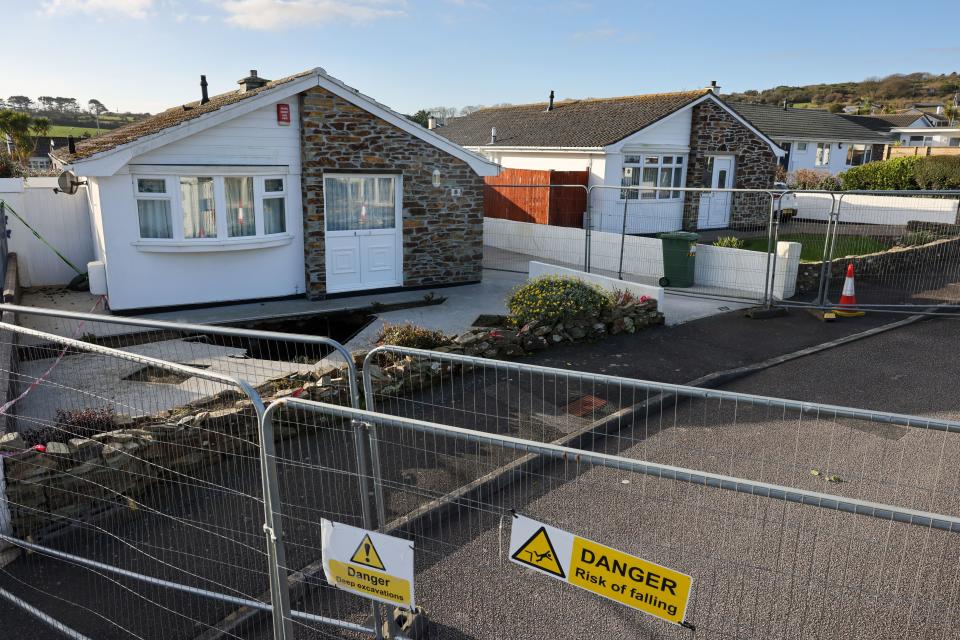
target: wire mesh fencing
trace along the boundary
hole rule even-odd
[[[8,417],[8,429],[1,446],[9,520],[1,537],[6,546],[23,552],[0,570],[0,586],[79,633],[94,638],[191,638],[214,631],[240,601],[271,609],[270,584],[277,577],[275,552],[263,530],[272,520],[271,502],[264,497],[265,452],[260,446],[258,423],[263,403],[248,384],[219,373],[3,323],[0,328],[3,351],[13,356],[2,366],[13,391],[0,410]],[[7,628],[12,635],[33,635],[20,619]],[[269,634],[273,629],[270,616],[257,622]]]
[[[267,410],[276,424],[297,423],[295,428],[331,430],[338,420],[362,420],[378,440],[382,464],[379,478],[390,515],[379,530],[414,541],[417,597],[429,621],[419,638],[565,637],[688,638],[693,628],[699,638],[799,638],[953,637],[952,617],[957,611],[960,517],[928,513],[825,493],[826,482],[813,488],[801,488],[654,462],[629,449],[615,455],[421,420],[287,399]],[[510,562],[509,540],[515,514],[520,514],[693,576],[694,587],[683,626],[673,625],[587,593]],[[519,460],[536,458],[539,464],[518,464]]]
[[[837,304],[841,294],[849,265],[854,267],[858,307],[914,310],[935,307],[942,312],[960,311],[960,191],[919,192],[877,192],[797,193],[793,208],[787,209],[778,226],[778,240],[802,244],[801,263],[798,275],[796,301],[827,307]]]

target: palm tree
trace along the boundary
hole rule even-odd
[[[27,164],[36,147],[36,139],[47,134],[51,125],[47,118],[35,118],[26,113],[4,109],[0,114],[0,132],[6,140],[8,149],[13,157],[22,164]],[[14,149],[9,149],[11,142]]]

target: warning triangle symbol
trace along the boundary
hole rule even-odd
[[[384,565],[377,551],[374,546],[369,534],[365,534],[361,542],[351,558],[351,562],[384,571],[386,570]]]
[[[521,545],[511,557],[518,562],[546,572],[564,579],[567,578],[560,564],[554,547],[547,534],[545,527],[541,526],[525,543]]]

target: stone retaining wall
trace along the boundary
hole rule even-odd
[[[882,280],[895,274],[899,277],[909,274],[918,274],[928,270],[938,268],[945,264],[957,264],[960,260],[960,238],[937,240],[927,244],[914,247],[895,247],[886,251],[861,256],[836,258],[830,262],[831,286],[842,283],[845,276],[848,264],[853,264],[857,278]],[[797,294],[815,293],[819,288],[820,274],[824,262],[800,263],[797,280]]]

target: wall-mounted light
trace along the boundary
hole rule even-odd
[[[441,185],[441,173],[439,169],[434,169],[432,173],[432,186],[435,188],[439,188]]]

